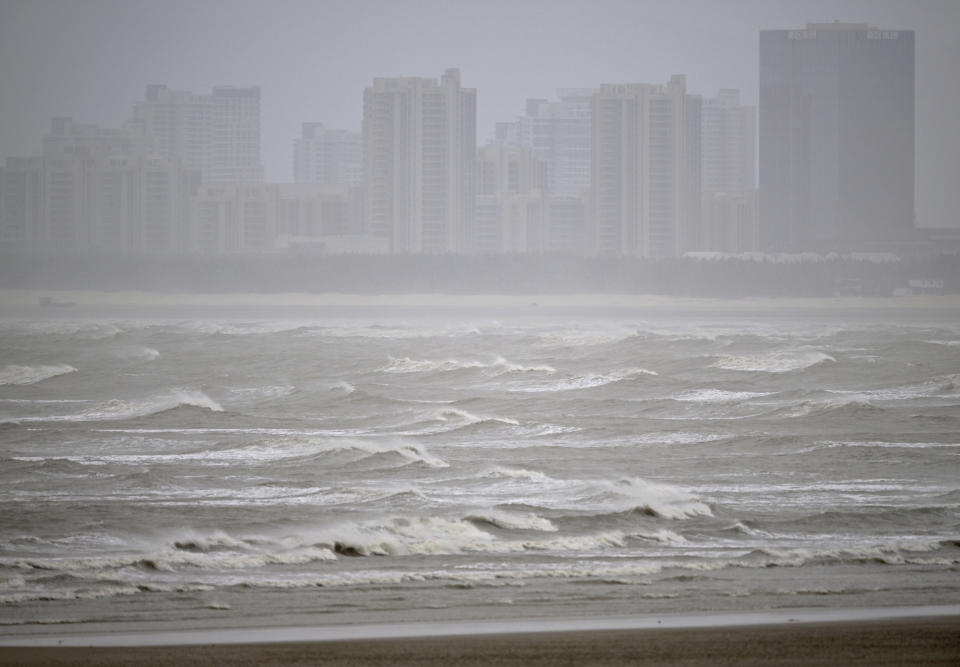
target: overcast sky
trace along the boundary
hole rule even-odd
[[[864,22],[887,29],[914,29],[917,34],[917,141],[918,219],[922,226],[960,226],[960,37],[960,0],[355,0],[337,3],[311,0],[0,0],[0,157],[35,154],[51,117],[63,115],[108,126],[122,124],[148,83],[164,83],[172,88],[206,92],[216,85],[260,85],[262,90],[262,150],[269,181],[292,180],[291,147],[303,121],[320,121],[331,127],[360,130],[362,92],[375,76],[439,76],[446,67],[460,67],[463,85],[478,90],[478,142],[483,143],[493,134],[494,122],[516,118],[528,97],[554,98],[557,87],[592,87],[605,82],[665,82],[673,72],[686,74],[690,91],[711,96],[720,88],[740,88],[747,103],[757,104],[758,31],[763,28],[798,28],[809,22],[839,21]]]

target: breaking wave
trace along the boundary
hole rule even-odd
[[[75,367],[65,364],[33,366],[9,365],[0,370],[0,385],[31,385],[53,377],[72,373],[78,371]]]
[[[465,517],[465,520],[480,524],[489,524],[499,528],[514,530],[530,530],[550,532],[555,532],[559,529],[549,520],[538,516],[532,513],[522,514],[514,514],[497,510],[485,510],[474,512]]]
[[[766,354],[739,356],[722,356],[713,363],[712,367],[726,370],[750,372],[783,373],[805,369],[828,363],[835,363],[837,359],[825,353],[811,350],[776,352]]]
[[[94,406],[85,411],[74,414],[43,417],[31,417],[17,418],[18,422],[73,421],[107,421],[122,420],[148,416],[165,412],[181,407],[192,407],[206,409],[215,412],[223,412],[222,406],[200,390],[181,389],[140,399],[114,399]]]
[[[624,478],[616,481],[603,480],[592,483],[592,487],[585,498],[586,504],[612,509],[616,511],[633,511],[654,516],[672,519],[682,519],[700,516],[714,516],[709,506],[688,492],[678,487],[649,481],[638,478]]]
[[[490,375],[498,375],[506,373],[555,373],[556,369],[548,365],[533,365],[527,366],[510,362],[500,355],[489,361],[449,359],[441,360],[419,360],[406,357],[391,359],[390,364],[380,370],[384,372],[402,374],[407,373],[422,373],[445,372],[469,369],[479,369]]]
[[[644,376],[655,376],[659,374],[654,371],[642,368],[627,368],[606,373],[593,373],[570,377],[555,383],[534,385],[523,385],[512,387],[509,391],[516,392],[528,392],[532,393],[547,392],[560,392],[594,388]]]

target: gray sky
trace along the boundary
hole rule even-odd
[[[150,82],[204,93],[216,85],[261,85],[263,156],[268,181],[291,180],[291,145],[303,121],[321,121],[331,127],[360,129],[362,91],[375,76],[439,76],[446,67],[460,67],[463,85],[478,89],[478,142],[492,136],[494,122],[518,116],[527,97],[553,97],[559,87],[591,87],[603,82],[663,82],[673,73],[686,73],[690,91],[712,96],[721,87],[740,88],[747,103],[757,104],[757,32],[763,28],[795,28],[810,22],[849,21],[917,31],[917,213],[921,226],[960,226],[960,67],[960,2],[953,0],[363,0],[324,2],[317,0],[0,0],[0,157],[35,154],[51,117],[67,114],[82,122],[119,126]]]

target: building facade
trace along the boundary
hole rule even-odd
[[[477,207],[470,251],[483,254],[510,253],[536,253],[542,251],[544,232],[546,165],[531,148],[511,144],[501,141],[493,141],[479,150],[477,173]]]
[[[497,139],[515,145],[529,148],[546,164],[546,191],[552,195],[567,197],[580,197],[589,189],[591,180],[591,101],[596,89],[559,89],[558,93],[559,101],[552,102],[544,99],[527,99],[526,113],[514,122],[497,124]]]
[[[667,85],[637,84],[604,84],[592,99],[592,182],[589,249],[593,254],[650,257],[677,256],[699,222],[696,218],[700,207],[699,98],[687,95],[685,77],[675,75]]]
[[[149,85],[144,99],[134,105],[133,120],[141,125],[148,154],[165,159],[179,159],[186,169],[199,171],[203,182],[214,184],[257,184],[263,182],[263,169],[261,161],[261,120],[259,87],[215,87],[211,94],[198,94],[186,91],[173,91],[162,85]]]
[[[737,253],[757,250],[756,213],[754,209],[756,204],[756,111],[754,107],[741,104],[739,90],[727,89],[720,91],[716,98],[703,99],[701,121],[702,234],[696,247],[689,249]]]
[[[760,96],[759,119],[760,163],[760,241],[762,250],[826,250],[855,248],[865,243],[894,242],[910,238],[914,228],[914,32],[907,30],[880,30],[864,24],[810,24],[800,30],[765,30],[760,32]]]
[[[42,154],[33,158],[10,158],[0,172],[0,243],[5,248],[36,250],[165,253],[184,252],[189,246],[190,200],[199,186],[199,172],[185,169],[179,160],[144,154],[142,137],[135,124],[120,130],[75,123],[67,117],[52,120],[50,133],[44,138]]]
[[[467,252],[472,245],[475,198],[476,126],[476,90],[461,88],[459,70],[449,68],[439,80],[420,78],[378,78],[364,91],[363,144],[366,233],[388,238],[392,253],[428,253]]]
[[[309,183],[348,188],[361,186],[363,178],[363,168],[362,163],[363,147],[362,134],[343,130],[327,128],[321,123],[303,123],[301,137],[294,141],[293,160],[294,183]]]

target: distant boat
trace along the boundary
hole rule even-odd
[[[77,303],[70,301],[60,301],[48,296],[39,297],[39,305],[42,307],[68,307],[75,306]]]

